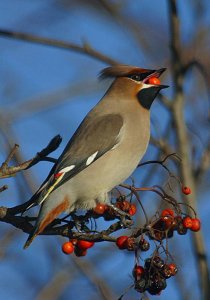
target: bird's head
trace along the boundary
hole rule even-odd
[[[162,73],[166,70],[165,68],[154,70],[145,69],[137,67],[125,65],[116,65],[111,67],[105,68],[100,74],[100,78],[107,78],[111,77],[116,79],[113,85],[116,91],[129,97],[133,98],[133,95],[137,99],[142,106],[147,109],[151,109],[150,108],[155,98],[160,91],[160,90],[168,87],[167,85],[163,85],[155,83],[150,80],[152,77],[159,78]]]

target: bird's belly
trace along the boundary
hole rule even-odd
[[[134,143],[132,147],[136,147],[134,151],[125,145],[121,144],[120,147],[110,151],[94,162],[94,163],[70,180],[71,182],[71,190],[74,191],[74,195],[76,195],[76,201],[78,204],[78,206],[82,206],[82,202],[88,208],[94,207],[97,200],[100,202],[108,202],[107,193],[111,190],[116,186],[123,182],[130,176],[137,166],[140,160],[144,154],[146,150],[148,142],[148,138],[145,138],[143,143],[139,144],[140,143]]]

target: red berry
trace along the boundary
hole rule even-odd
[[[149,84],[156,85],[160,85],[160,83],[161,83],[159,78],[155,77],[150,77],[147,82]]]
[[[161,212],[161,216],[163,217],[167,216],[171,216],[174,217],[174,211],[172,209],[168,208],[166,209],[165,209]]]
[[[172,263],[171,263],[169,264],[168,265],[169,270],[170,268],[171,274],[172,276],[176,275],[176,274],[178,270],[176,264]]]
[[[160,83],[160,79],[156,77],[150,77],[147,82],[147,83],[152,84],[154,84],[159,85]]]
[[[101,204],[99,202],[93,210],[96,214],[103,215],[106,209],[106,205],[105,204]]]
[[[191,193],[191,189],[189,187],[185,186],[183,186],[182,189],[182,193],[186,195],[192,194]]]
[[[192,218],[192,225],[190,229],[195,232],[199,231],[201,227],[201,223],[199,219],[197,218]]]
[[[66,242],[62,245],[62,249],[63,253],[68,254],[72,254],[70,253],[74,252],[74,244],[73,246],[72,242]]]
[[[134,268],[132,273],[134,278],[136,279],[134,280],[139,280],[144,273],[145,271],[145,269],[141,266],[136,265]]]
[[[130,202],[126,201],[128,200],[125,200],[121,201],[117,201],[116,203],[116,207],[120,209],[125,212],[129,212],[128,211],[130,208]]]
[[[126,249],[127,248],[127,244],[128,236],[122,236],[118,237],[116,241],[116,245],[117,245],[119,249]]]
[[[130,207],[128,213],[132,216],[136,214],[137,209],[135,204],[130,204]]]
[[[191,228],[192,226],[192,221],[191,217],[188,216],[184,218],[182,222],[183,226],[186,228]]]
[[[85,250],[90,248],[94,246],[94,242],[90,241],[80,240],[78,240],[77,245],[78,248]]]

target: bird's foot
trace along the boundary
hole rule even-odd
[[[85,231],[85,232],[89,232],[90,230],[86,224],[88,221],[86,216],[78,216],[73,212],[72,211],[70,215],[72,220],[72,221],[74,224],[74,226],[79,233],[81,233]]]

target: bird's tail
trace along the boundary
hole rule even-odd
[[[34,239],[38,234],[38,232],[36,228],[36,226],[33,231],[32,230],[32,234],[31,232],[27,240],[24,245],[23,249],[27,249],[30,245]]]
[[[35,225],[26,242],[23,247],[24,249],[28,248],[36,236],[43,232],[45,228],[57,218],[60,214],[64,212],[68,209],[70,204],[68,198],[64,197],[63,201],[59,204],[50,206],[50,203],[52,204],[52,202],[45,202],[42,205]]]

